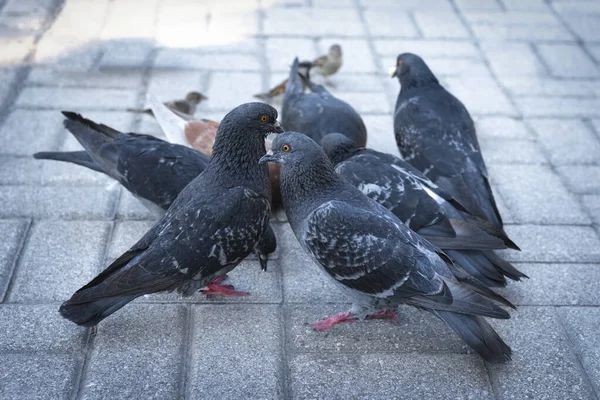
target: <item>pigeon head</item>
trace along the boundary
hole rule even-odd
[[[282,133],[283,130],[277,120],[278,114],[276,109],[265,103],[253,102],[240,105],[235,108],[226,115],[221,122],[219,132],[240,133],[243,131],[244,134],[256,134],[262,139],[271,133]]]
[[[323,137],[320,142],[323,149],[331,161],[335,165],[343,161],[350,155],[357,151],[359,148],[356,143],[345,135],[340,133],[330,133]]]
[[[320,146],[313,140],[306,135],[295,132],[285,132],[274,139],[272,146],[271,151],[260,159],[260,163],[269,162],[277,163],[283,165],[290,166],[323,162],[323,160],[328,161],[327,157]]]
[[[328,53],[328,55],[333,57],[336,58],[340,58],[342,55],[342,50],[340,45],[338,44],[334,44],[329,48]]]
[[[197,104],[201,103],[203,100],[207,100],[208,98],[201,93],[193,91],[194,92],[189,92],[186,96],[186,101]]]
[[[432,72],[420,56],[410,53],[403,53],[398,56],[396,65],[392,74],[392,77],[397,77],[401,84],[402,88],[406,88],[418,86],[426,86],[430,84],[438,84],[438,81]]]

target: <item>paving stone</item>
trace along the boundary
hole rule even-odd
[[[456,14],[451,12],[444,13],[440,12],[423,11],[419,11],[414,13],[415,20],[420,30],[426,38],[456,38],[465,39],[469,37],[469,33]]]
[[[275,227],[279,246],[283,249],[280,264],[283,277],[283,282],[284,300],[288,303],[296,303],[300,302],[305,303],[336,302],[347,303],[347,299],[340,291],[334,282],[328,278],[322,270],[313,262],[299,245],[289,225],[285,224]]]
[[[475,123],[478,137],[482,140],[485,139],[508,139],[527,140],[533,137],[523,122],[514,118],[502,117],[480,117],[475,119]]]
[[[100,63],[100,68],[113,68],[117,67],[134,68],[140,68],[147,63],[148,58],[154,47],[153,43],[149,41],[133,40],[126,40],[120,39],[103,44],[103,53],[99,63]]]
[[[388,115],[366,115],[362,117],[367,129],[368,136],[367,137],[367,147],[380,151],[393,154],[399,157],[399,152],[396,143],[393,131],[393,123],[392,118]]]
[[[335,93],[335,96],[348,103],[360,114],[377,113],[391,113],[391,106],[388,97],[383,93],[355,93]]]
[[[524,12],[519,11],[511,12],[496,12],[486,11],[476,12],[468,11],[463,14],[470,24],[471,28],[476,36],[480,39],[500,39],[504,40],[519,39],[531,41],[568,40],[574,40],[573,36],[565,29],[557,18],[548,10],[548,12],[542,12],[538,11]]]
[[[140,220],[155,220],[159,217],[150,211],[135,197],[128,191],[122,187],[116,214],[117,219]]]
[[[27,232],[28,222],[24,220],[0,220],[0,231],[3,232],[3,240],[0,244],[0,299],[4,298],[16,260],[20,252],[22,243],[26,233]]]
[[[268,35],[281,35],[283,31],[286,35],[323,36],[341,36],[364,35],[364,29],[356,10],[348,9],[338,9],[334,8],[330,9],[293,9],[273,8],[265,10],[265,18],[263,22],[264,29],[264,33]],[[343,20],[343,25],[338,22]],[[308,25],[312,28],[307,29]]]
[[[63,116],[58,112],[54,111],[48,111],[26,110],[14,109],[0,128],[0,136],[3,140],[0,152],[5,154],[24,155],[29,155],[39,151],[49,151],[58,150],[60,133],[63,130],[62,125]]]
[[[257,101],[253,95],[260,91],[262,85],[260,73],[233,73],[216,72],[211,74],[210,82],[206,95],[209,100],[200,104],[197,113],[202,116],[205,111],[225,110],[229,111],[238,105],[247,102]],[[225,92],[228,96],[224,96]]]
[[[546,166],[528,165],[488,165],[492,181],[499,186],[499,192],[518,221],[522,223],[561,224],[586,224],[591,222],[585,214],[576,200],[564,187],[559,177]]]
[[[62,36],[46,34],[37,45],[33,61],[34,66],[39,67],[50,67],[57,70],[68,71],[89,71],[93,69],[102,55],[102,47],[100,42],[96,41],[88,41],[85,37],[69,36]]]
[[[30,235],[18,266],[9,297],[10,302],[30,302],[43,300],[56,301],[63,301],[69,298],[73,292],[91,280],[99,270],[109,230],[109,224],[105,222],[79,221],[39,221],[32,226]]]
[[[488,78],[478,78],[468,79],[450,77],[446,79],[448,85],[447,89],[464,103],[470,113],[475,115],[480,114],[511,115],[515,115],[516,112],[511,104],[498,85],[492,80]]]
[[[585,52],[578,45],[564,44],[539,44],[537,47],[541,56],[550,69],[553,75],[559,77],[574,78],[581,78],[596,77],[600,75],[598,68]],[[600,30],[598,36],[600,39]]]
[[[559,117],[577,117],[600,116],[600,100],[592,98],[546,97],[518,97],[513,99],[523,115],[530,117],[538,116]]]
[[[31,305],[5,304],[0,307],[0,317],[3,321],[4,331],[0,335],[0,352],[67,352],[78,351],[83,348],[85,337],[85,329],[63,318],[58,311],[58,304],[46,305],[37,304]]]
[[[600,141],[583,122],[576,120],[544,119],[528,120],[528,122],[538,135],[541,143],[546,149],[553,164],[558,165],[583,164],[596,164],[600,159]]]
[[[527,398],[592,398],[593,394],[576,357],[572,352],[568,339],[565,335],[554,309],[539,307],[520,307],[518,312],[511,315],[511,319],[494,325],[498,332],[513,349],[513,361],[503,365],[489,365],[490,376],[496,397],[500,399]]]
[[[332,387],[336,389],[333,398],[340,399],[348,398],[359,399],[415,399],[427,392],[427,398],[434,399],[461,398],[493,399],[494,397],[483,362],[475,356],[438,353],[430,354],[393,354],[382,353],[359,355],[313,354],[300,354],[293,356],[290,365],[292,398],[297,399],[332,398]]]
[[[346,39],[339,39],[323,39],[318,41],[319,51],[320,54],[325,54],[331,45],[336,44],[342,45],[343,53],[343,65],[341,69],[344,73],[372,73],[377,72],[377,68],[373,60],[373,55],[366,40]]]
[[[451,3],[446,0],[407,0],[402,2],[402,10],[427,10],[448,11],[452,11]],[[377,9],[381,8],[386,9],[398,9],[398,2],[394,0],[360,0],[360,5],[366,9]]]
[[[402,11],[394,10],[388,10],[384,11],[376,9],[369,9],[364,12],[364,17],[368,25],[371,35],[375,37],[411,38],[415,38],[420,36],[415,24],[403,8]]]
[[[593,222],[600,225],[600,196],[592,195],[584,195],[586,196],[581,196],[581,200],[584,207],[587,211],[589,216],[591,217]]]
[[[0,56],[0,64],[4,66],[17,65],[23,62],[32,49],[34,41],[34,37],[31,33],[30,35],[22,35],[18,37],[11,35],[3,36],[0,40],[0,44],[3,48],[3,52]]]
[[[115,200],[115,192],[98,186],[57,187],[23,186],[5,186],[0,193],[0,203],[4,204],[0,212],[0,217],[23,217],[46,218],[77,219],[88,219],[109,218],[113,212]]]
[[[600,82],[591,80],[575,80],[557,79],[528,76],[530,77],[502,78],[502,85],[515,96],[565,96],[594,97],[600,94]]]
[[[511,282],[507,288],[496,290],[516,305],[600,305],[600,294],[596,289],[596,284],[600,278],[600,264],[552,264],[544,263],[524,264],[519,263],[514,266],[531,278],[518,282]]]
[[[481,48],[486,57],[489,61],[491,67],[495,74],[501,78],[519,76],[540,76],[547,75],[546,69],[534,52],[530,44],[526,43],[487,41],[481,43]]]
[[[588,51],[596,61],[596,62],[600,62],[600,45],[587,44],[586,47]]]
[[[549,11],[548,4],[543,0],[530,0],[526,1],[518,0],[501,0],[507,10],[526,10],[545,11]]]
[[[491,79],[491,75],[488,68],[481,59],[475,58],[433,58],[425,60],[432,71],[438,78],[443,77],[460,77],[466,80],[471,79]],[[387,58],[384,64],[386,66],[394,66],[396,61],[396,57],[391,58]]]
[[[502,10],[499,4],[496,0],[457,0],[456,3],[459,8],[463,10],[480,11],[502,11]]]
[[[118,89],[60,88],[34,87],[26,87],[21,93],[16,102],[19,106],[39,107],[63,109],[67,108],[86,109],[113,109],[133,107],[135,106],[137,94],[135,90]]]
[[[600,16],[592,14],[591,15],[592,7],[599,7],[596,11],[600,12],[600,8],[597,4],[591,3],[580,3],[584,8],[585,12],[583,13],[572,14],[568,13],[562,13],[561,16],[569,26],[581,39],[585,41],[598,42],[600,39],[600,29],[598,25],[600,21]],[[560,8],[559,3],[555,3],[555,6]]]
[[[370,92],[381,93],[385,87],[379,75],[375,74],[348,74],[342,71],[323,80],[324,86],[335,95],[345,92]],[[311,79],[316,82],[319,77],[315,75],[315,79],[311,75]]]
[[[31,71],[27,79],[28,84],[34,85],[83,88],[114,89],[135,89],[141,85],[143,72],[142,68],[134,69],[127,67],[118,67],[106,68],[99,71],[66,71],[43,67],[35,67]]]
[[[479,141],[486,163],[497,164],[546,164],[547,161],[539,146],[536,142],[529,140],[501,139],[482,139]]]
[[[16,77],[17,71],[17,67],[12,67],[4,68],[0,67],[0,104],[4,102],[11,92]]]
[[[600,309],[595,307],[594,308],[584,307],[563,307],[558,309],[558,312],[565,324],[569,337],[573,343],[592,384],[595,385],[596,394],[600,388],[600,347],[598,343],[597,327],[596,324],[600,319]]]
[[[139,41],[139,38],[153,38],[155,27],[156,12],[159,2],[158,0],[150,0],[145,2],[142,8],[133,0],[122,0],[113,2],[109,6],[106,18],[99,37],[103,40],[118,40],[132,36],[132,27],[135,27],[135,36]]]
[[[600,12],[600,5],[596,2],[592,0],[580,0],[574,1],[570,0],[562,1],[557,0],[552,2],[553,7],[563,16],[567,16],[571,14],[579,14],[596,13]]]
[[[600,179],[598,178],[600,175],[600,166],[563,166],[556,169],[561,176],[562,176],[566,186],[571,192],[579,194],[600,194]]]
[[[177,99],[183,99],[189,91],[193,91],[206,92],[206,85],[209,73],[205,71],[188,71],[176,70],[154,69],[151,73],[148,93],[153,95],[163,101],[169,101]],[[207,101],[214,100],[209,98]]]
[[[362,354],[374,352],[394,352],[405,353],[418,352],[422,353],[443,352],[465,353],[468,347],[442,321],[431,314],[408,306],[401,306],[396,313],[399,320],[398,324],[388,320],[363,320],[351,323],[340,324],[327,332],[317,332],[307,323],[315,322],[350,309],[350,304],[320,305],[299,305],[288,307],[286,311],[286,324],[290,327],[289,331],[290,345],[293,352],[328,353],[355,353]]]
[[[181,374],[184,369],[184,344],[187,310],[182,305],[150,305],[130,304],[120,310],[100,324],[93,341],[87,374],[82,385],[82,397],[86,399],[123,398],[172,399],[180,398],[179,393],[181,382]]]
[[[56,354],[4,354],[0,355],[0,396],[4,399],[71,399],[71,389],[74,384],[72,373],[74,360],[71,356]]]
[[[211,397],[218,393],[220,398],[226,399],[253,398],[283,398],[283,372],[280,347],[282,342],[279,312],[275,306],[257,305],[225,305],[215,306],[193,306],[192,329],[192,341],[190,346],[191,363],[188,375],[188,389],[192,398],[204,398]],[[227,384],[223,385],[223,376],[227,376]]]
[[[395,57],[404,52],[410,52],[418,54],[423,58],[427,60],[431,58],[477,58],[479,55],[476,47],[471,42],[455,40],[451,41],[445,40],[417,39],[389,39],[384,40],[374,40],[376,50],[379,54],[393,56]]]
[[[600,241],[593,228],[584,226],[565,226],[507,225],[505,229],[513,241],[523,250],[520,252],[504,250],[499,252],[505,260],[520,262],[600,262]]]
[[[155,68],[191,69],[210,70],[243,71],[259,71],[261,67],[258,58],[253,55],[243,54],[219,54],[203,53],[186,49],[167,48],[159,51],[154,63]]]
[[[294,58],[297,57],[301,60],[312,60],[317,56],[314,41],[310,39],[292,38],[279,38],[269,37],[266,41],[266,48],[265,52],[269,66],[272,71],[281,71],[288,72],[292,63]]]
[[[146,220],[144,221],[120,221],[116,222],[108,250],[106,258],[112,262],[132,246],[140,239],[156,224],[156,220]]]

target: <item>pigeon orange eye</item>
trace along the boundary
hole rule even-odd
[[[286,144],[284,145],[283,145],[281,149],[283,150],[281,151],[288,152],[289,152],[291,148],[290,147],[290,146]]]
[[[398,61],[397,65],[398,63],[398,66],[402,66],[403,65],[403,61]]]
[[[268,121],[268,117],[265,115],[264,115],[260,117],[260,121],[263,122],[263,123]]]

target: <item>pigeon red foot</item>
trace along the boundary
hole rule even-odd
[[[311,323],[309,325],[314,328],[318,331],[325,331],[331,328],[337,324],[345,322],[356,322],[356,317],[349,311],[347,311],[336,315],[317,322]]]
[[[219,277],[209,284],[207,285],[205,289],[200,290],[201,293],[205,295],[216,295],[233,297],[240,296],[246,296],[250,294],[249,292],[240,291],[236,291],[233,285],[227,284],[226,285],[220,284],[228,277],[225,275],[220,277]]]
[[[386,309],[378,312],[374,314],[367,315],[367,319],[389,319],[393,320],[393,322],[397,323],[399,322],[394,310],[390,309]]]

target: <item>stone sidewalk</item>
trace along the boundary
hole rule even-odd
[[[598,399],[600,387],[600,1],[484,0],[247,0],[209,2],[176,0],[0,0],[0,367],[0,399],[190,398],[362,399]],[[153,119],[125,113],[126,107],[141,106],[149,91],[168,101],[196,88],[209,96],[196,115],[215,119],[284,78],[292,58],[319,56],[334,41],[344,49],[344,67],[332,80],[334,94],[350,102],[365,118],[371,147],[395,153],[391,113],[399,85],[386,74],[399,52],[411,51],[422,55],[445,85],[465,103],[473,115],[508,231],[524,251],[504,254],[532,279],[510,285],[502,293],[520,306],[509,321],[492,321],[514,351],[514,361],[504,366],[486,365],[439,321],[415,309],[401,308],[399,324],[374,320],[341,325],[325,334],[314,332],[306,323],[346,310],[347,302],[304,255],[280,212],[273,221],[280,245],[267,273],[261,273],[257,261],[247,260],[231,274],[230,281],[252,295],[242,299],[209,300],[200,295],[185,300],[175,295],[144,296],[100,324],[96,331],[78,327],[58,316],[58,305],[138,239],[153,223],[149,214],[123,189],[110,184],[109,178],[71,165],[33,160],[35,151],[77,149],[78,143],[62,128],[60,109],[80,111],[87,117],[125,131],[160,133]]]

